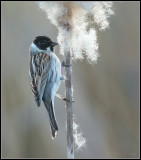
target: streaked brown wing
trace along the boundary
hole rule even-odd
[[[41,53],[40,53],[36,55],[31,55],[30,60],[30,71],[29,71],[31,83],[31,88],[35,98],[35,100],[38,106],[40,106],[42,97],[43,95],[46,83],[48,71],[49,66],[50,58],[47,54]]]

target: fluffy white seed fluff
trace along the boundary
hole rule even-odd
[[[86,21],[88,15],[89,13],[92,17],[94,22],[98,25],[100,30],[105,30],[109,25],[109,24],[108,20],[109,16],[113,14],[112,7],[112,2],[92,1],[88,2],[80,1],[70,1],[72,2],[64,1],[53,2],[49,1],[51,2],[38,2],[39,6],[46,14],[48,19],[58,28],[59,32],[57,40],[61,47],[61,54],[65,54],[63,53],[64,49],[64,46],[70,48],[73,59],[83,59],[85,54],[85,56],[89,62],[93,62],[97,60],[98,54],[98,47],[96,31],[94,27],[91,27],[88,31],[87,29],[89,21]]]
[[[83,150],[81,149],[84,147],[86,147],[86,143],[87,141],[82,132],[79,125],[76,123],[76,118],[73,114],[73,132],[74,146],[75,151]],[[66,124],[66,130],[67,128],[67,122]],[[58,98],[58,95],[57,96]]]
[[[82,148],[86,146],[86,140],[83,136],[82,131],[80,129],[79,125],[76,124],[76,122],[73,122],[73,134],[75,145],[75,150],[78,151],[82,149]]]

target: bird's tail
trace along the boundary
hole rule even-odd
[[[56,122],[55,115],[52,102],[51,100],[50,105],[47,105],[44,101],[45,106],[47,109],[49,115],[50,125],[52,133],[52,138],[54,139],[56,136],[58,129],[57,123]]]

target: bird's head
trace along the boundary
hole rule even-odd
[[[38,37],[34,37],[36,38],[34,39],[32,44],[31,45],[31,49],[30,47],[31,53],[32,54],[36,54],[40,52],[45,52],[49,53],[50,51],[53,52],[54,46],[58,45],[58,43],[54,42],[49,38],[45,36],[36,36]]]

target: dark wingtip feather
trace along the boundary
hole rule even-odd
[[[40,107],[40,103],[38,102],[36,102],[37,106]]]
[[[52,132],[52,139],[54,140],[56,138],[57,134],[57,129],[56,131]]]

